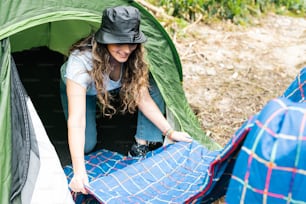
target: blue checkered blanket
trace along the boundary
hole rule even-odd
[[[117,153],[106,150],[101,150],[86,156],[86,167],[89,177],[90,185],[86,187],[90,194],[86,195],[78,194],[74,195],[76,203],[162,203],[179,203],[191,201],[202,200],[202,203],[210,203],[224,195],[228,184],[234,161],[232,157],[246,134],[249,127],[247,122],[244,127],[235,135],[224,149],[210,152],[196,141],[190,143],[178,142],[158,149],[148,154],[146,158],[140,159],[124,156]],[[71,166],[66,166],[64,169],[69,181],[72,177],[73,173]]]
[[[85,157],[86,163],[86,167],[89,177],[90,185],[86,187],[90,195],[73,194],[76,203],[174,203],[193,202],[210,203],[224,195],[229,181],[234,162],[234,156],[239,148],[252,123],[250,119],[241,127],[222,150],[216,151],[209,151],[195,140],[191,143],[179,142],[160,148],[150,153],[143,159],[135,158],[124,156],[112,151],[102,149]],[[69,183],[73,175],[72,167],[69,165],[64,168]]]
[[[306,196],[305,192],[306,186],[306,105],[305,101],[306,81],[306,68],[304,68],[285,92],[283,97],[270,101],[254,119],[254,125],[248,134],[238,156],[228,190],[226,194],[226,202],[230,204],[247,203],[271,203],[275,204],[290,203],[306,203]]]

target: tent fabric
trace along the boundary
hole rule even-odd
[[[23,202],[21,203],[31,203],[36,204],[40,203],[51,204],[59,203],[68,204],[72,204],[74,203],[68,188],[67,180],[62,167],[59,159],[55,150],[48,137],[44,127],[29,97],[26,102],[28,111],[32,122],[35,126],[34,131],[38,149],[39,149],[39,155],[35,154],[35,152],[31,150],[30,162],[29,169],[26,182],[21,194]],[[37,163],[39,160],[39,168],[37,168]]]
[[[0,175],[0,203],[8,203],[9,201],[12,175],[11,170],[11,161],[12,155],[11,157],[12,152],[11,143],[11,125],[10,121],[11,121],[10,107],[11,101],[10,96],[10,92],[11,72],[9,71],[10,63],[10,45],[8,40],[2,40],[0,43],[0,103],[0,161],[1,168]]]
[[[38,158],[39,154],[35,136],[34,129],[29,116],[26,103],[27,97],[26,93],[23,87],[19,78],[15,63],[11,58],[11,101],[15,101],[11,105],[11,109],[12,143],[12,149],[20,151],[12,151],[12,166],[11,164],[13,178],[12,176],[11,192],[11,196],[10,200],[13,201],[17,195],[19,195],[26,182],[29,166],[30,154],[31,150]],[[39,169],[39,159],[35,167]]]
[[[1,203],[40,203],[43,199],[49,199],[43,203],[58,203],[58,201],[65,203],[73,203],[68,187],[65,176],[56,153],[45,132],[43,133],[44,128],[40,120],[23,87],[18,75],[14,61],[11,57],[9,39],[0,40],[1,44],[1,95],[0,99],[1,103],[1,121],[0,125],[1,129],[1,138],[0,142],[1,146],[1,169],[0,173],[1,179],[1,186],[0,197]],[[58,194],[56,201],[52,194]],[[60,188],[60,194],[58,191]],[[59,183],[60,187],[57,186]]]
[[[305,195],[306,181],[306,106],[304,94],[306,90],[306,67],[301,71],[285,92],[283,97],[270,101],[258,115],[253,128],[249,133],[239,153],[237,160],[226,196],[226,203],[233,203],[306,203],[306,195]]]
[[[63,171],[58,157],[54,148],[49,140],[44,128],[19,78],[17,70],[14,61],[11,59],[11,100],[15,102],[11,104],[12,147],[14,150],[12,153],[12,163],[10,167],[12,175],[10,201],[6,200],[4,203],[19,203],[21,199],[23,203],[40,203],[43,199],[45,203],[73,203],[67,184],[65,175]],[[57,194],[56,198],[52,195]]]

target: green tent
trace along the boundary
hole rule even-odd
[[[141,12],[142,21],[141,26],[144,33],[148,37],[148,41],[145,45],[150,70],[156,81],[166,103],[167,111],[167,118],[175,128],[189,133],[206,147],[213,150],[221,147],[208,138],[202,130],[198,121],[188,104],[182,88],[182,68],[178,54],[173,43],[163,28],[153,16],[145,9],[135,2],[124,0],[109,1],[93,0],[89,1],[83,0],[17,0],[11,1],[5,0],[0,3],[0,23],[0,84],[0,158],[1,165],[0,178],[0,203],[41,203],[43,198],[43,203],[68,203],[72,202],[58,156],[61,152],[55,149],[52,142],[52,138],[46,129],[53,128],[53,135],[57,135],[57,128],[63,124],[59,122],[52,126],[42,123],[41,118],[48,118],[53,116],[46,114],[43,110],[51,109],[52,113],[63,114],[60,110],[51,108],[52,104],[49,100],[50,92],[57,88],[50,86],[45,86],[45,82],[60,80],[58,75],[50,76],[50,72],[59,74],[59,66],[52,65],[53,60],[63,64],[69,48],[74,42],[96,30],[100,24],[102,10],[108,7],[120,5],[131,5],[137,7]],[[35,104],[42,101],[49,106],[38,111]],[[32,61],[38,61],[40,65],[40,70],[31,68]],[[37,97],[32,97],[31,94],[42,90],[46,91]],[[32,84],[29,89],[25,86],[26,82]]]

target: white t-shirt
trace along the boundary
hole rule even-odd
[[[79,84],[87,90],[86,94],[89,95],[96,95],[97,93],[93,79],[88,72],[92,70],[92,55],[90,51],[82,51],[74,50],[70,55],[67,62],[62,65],[61,70],[61,75],[62,79],[66,84],[66,79],[69,79]],[[107,91],[113,90],[118,88],[121,87],[121,83],[122,73],[123,67],[121,67],[121,73],[120,78],[116,81],[111,80],[108,75],[104,76]]]

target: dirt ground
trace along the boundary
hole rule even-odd
[[[294,79],[300,69],[306,66],[306,18],[297,18],[281,16],[270,14],[256,21],[252,26],[238,26],[228,22],[222,22],[214,23],[209,25],[202,22],[190,25],[179,34],[172,36],[174,42],[180,55],[183,67],[183,84],[187,99],[200,120],[204,130],[210,137],[223,146],[247,118],[261,110],[264,105],[270,100],[276,97],[281,96],[284,91]]]

